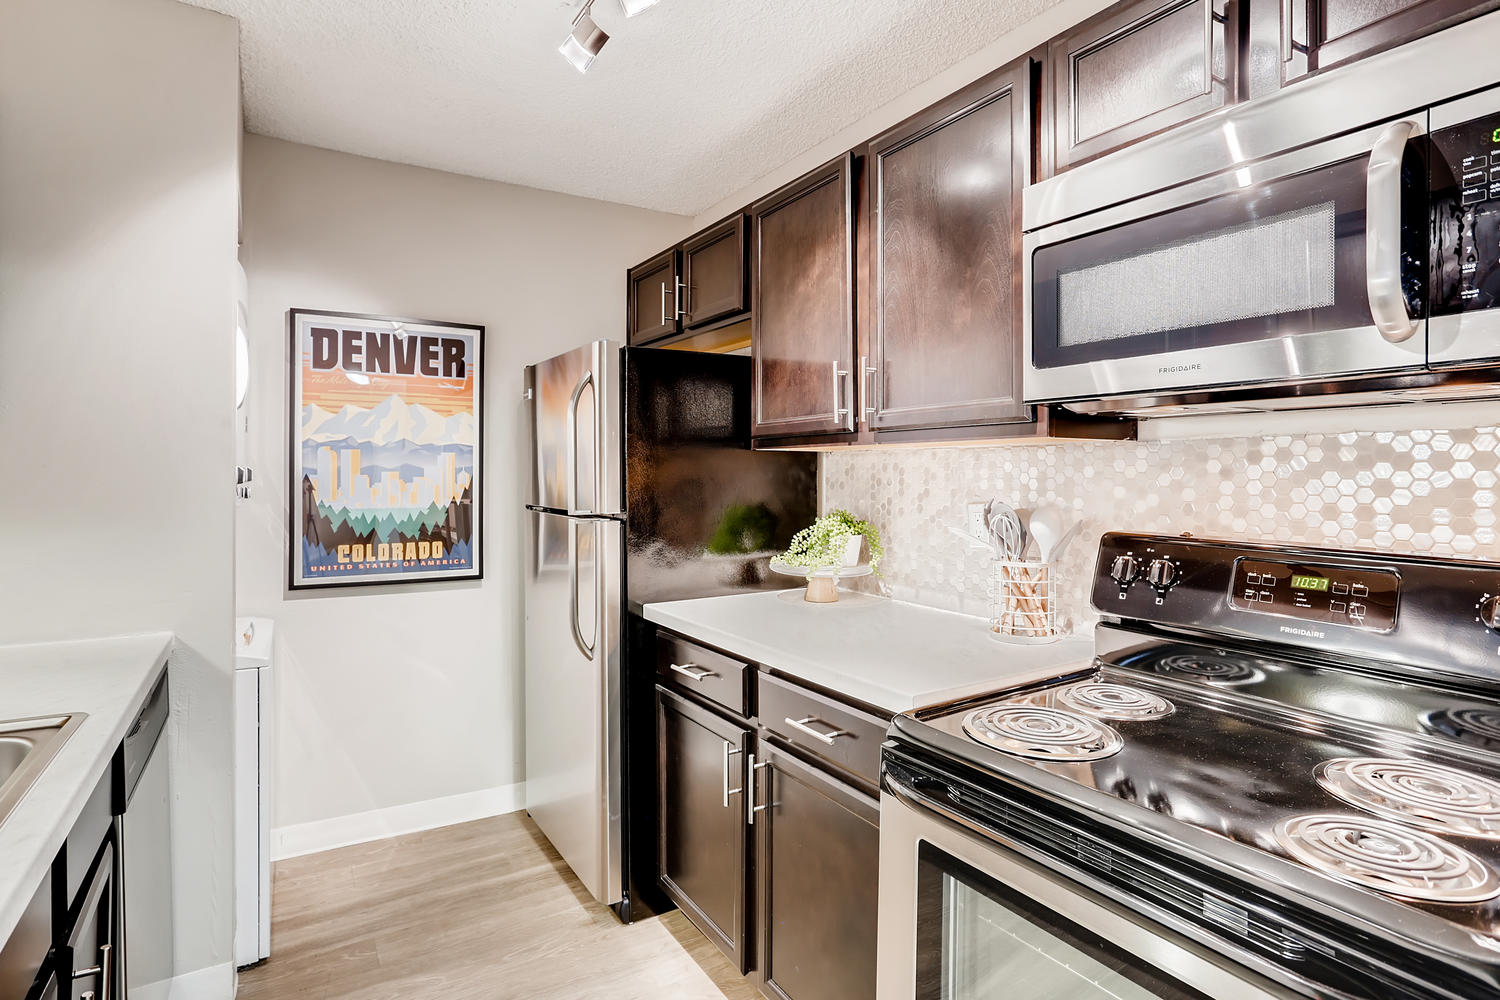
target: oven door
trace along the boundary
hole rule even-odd
[[[1136,404],[1091,403],[1109,397],[1169,396],[1178,390],[1318,382],[1357,375],[1421,370],[1427,358],[1421,315],[1427,274],[1426,170],[1423,113],[1230,169],[1134,201],[1040,228],[1025,238],[1026,344],[1025,394],[1027,402],[1084,401],[1076,410],[1136,409]],[[1234,122],[1224,124],[1225,164],[1240,163]],[[1061,219],[1067,207],[1049,205],[1049,214]]]
[[[887,774],[881,804],[877,1000],[985,1000],[1001,996],[1067,1000],[1284,1000],[1295,995],[1084,889],[922,805],[920,794]]]

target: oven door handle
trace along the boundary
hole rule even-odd
[[[1401,283],[1402,161],[1407,141],[1420,130],[1415,122],[1404,120],[1390,124],[1382,131],[1370,154],[1367,172],[1366,230],[1366,260],[1368,301],[1374,323],[1384,339],[1391,343],[1403,343],[1416,332],[1420,324],[1408,315]]]
[[[962,829],[979,834],[987,839],[993,839],[994,833],[975,821],[965,817],[944,802],[923,792],[917,783],[899,778],[887,770],[882,779],[883,790],[910,808],[932,814]],[[935,779],[926,780],[947,790],[951,787]]]

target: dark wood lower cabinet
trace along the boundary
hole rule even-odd
[[[886,724],[858,708],[771,676],[752,665],[754,697],[761,722],[659,684],[654,687],[657,722],[657,856],[660,888],[735,964],[770,1000],[871,1000],[875,997],[879,850],[879,807],[873,786],[879,765],[862,752],[843,755],[793,742],[767,727],[769,717],[805,720],[814,731],[836,728],[845,742],[873,740]],[[694,644],[662,630],[657,636],[659,655],[675,656]]]
[[[876,985],[876,926],[879,847],[878,802],[765,740],[760,743],[754,787],[759,808],[755,815],[756,842],[758,967],[762,993],[783,1000],[874,1000]]]
[[[659,867],[662,888],[686,914],[744,973],[748,969],[747,822],[743,788],[752,731],[678,695],[657,686]]]

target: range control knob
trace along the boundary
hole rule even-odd
[[[1481,622],[1489,629],[1500,632],[1500,596],[1490,596],[1480,602],[1478,609],[1478,615]]]
[[[1138,561],[1131,555],[1121,555],[1114,558],[1110,570],[1110,575],[1112,579],[1122,586],[1127,586],[1138,578],[1139,572]]]
[[[1176,581],[1177,573],[1177,568],[1169,559],[1163,558],[1153,559],[1149,566],[1147,572],[1147,579],[1152,586],[1159,589],[1169,588]]]

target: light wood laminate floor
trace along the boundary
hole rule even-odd
[[[382,1000],[523,998],[541,1000],[751,1000],[760,996],[679,911],[622,926],[610,911],[592,899],[525,813],[513,814],[279,862],[274,867],[272,958],[240,975],[239,1000]]]

